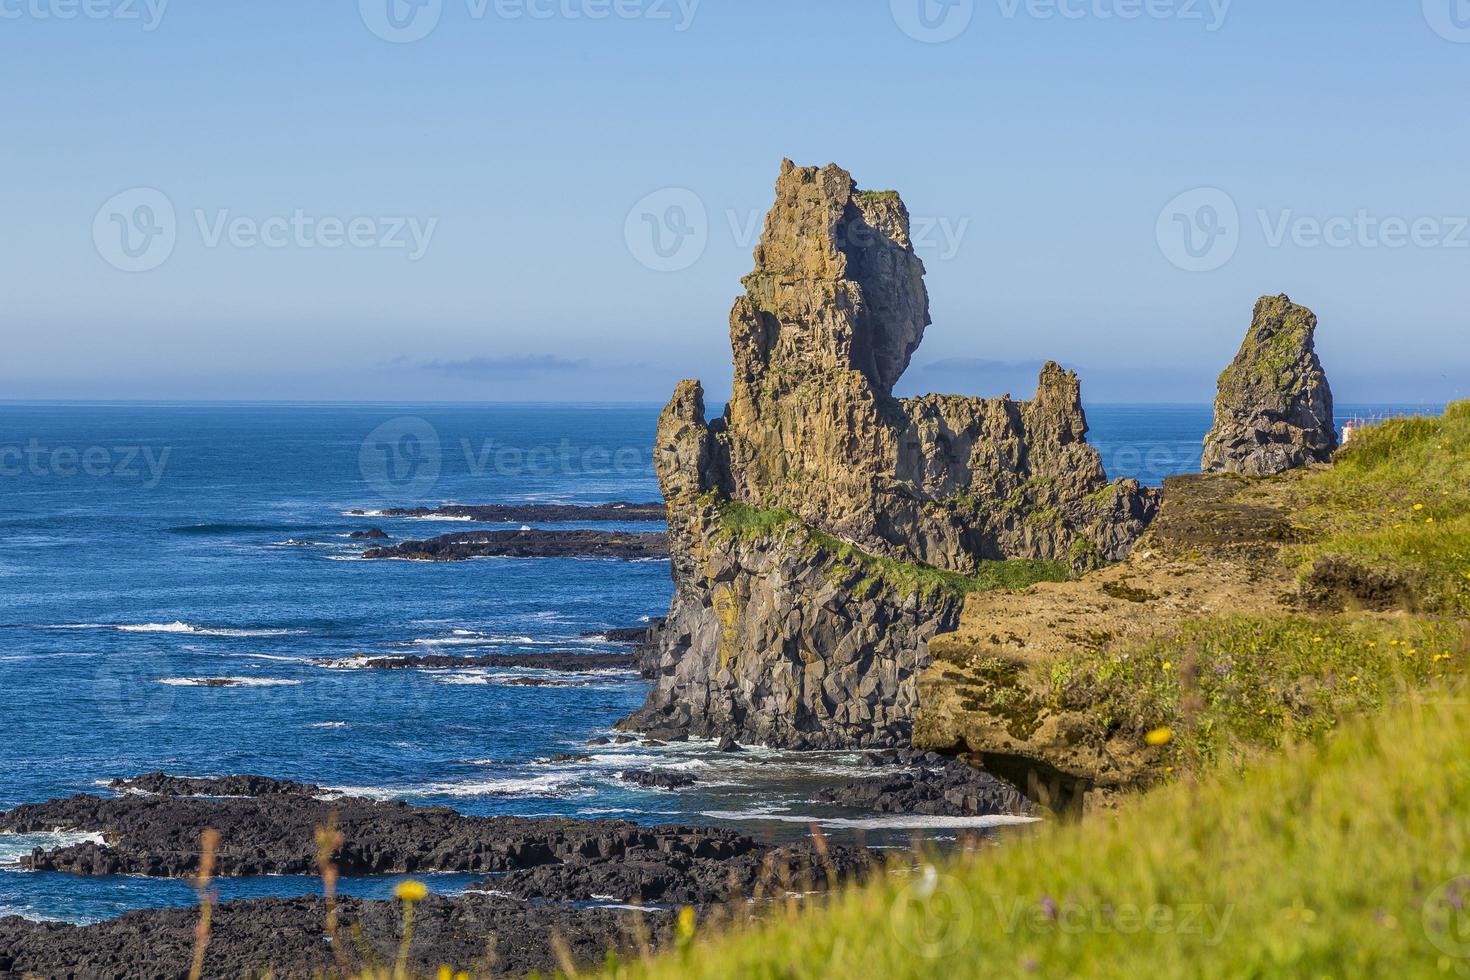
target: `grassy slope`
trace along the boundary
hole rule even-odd
[[[846,893],[830,905],[783,916],[750,929],[703,938],[650,963],[615,968],[614,975],[657,978],[948,977],[1243,977],[1470,976],[1470,931],[1458,945],[1446,930],[1457,890],[1442,887],[1470,870],[1470,701],[1448,697],[1400,704],[1374,718],[1356,721],[1322,745],[1303,743],[1247,772],[1176,784],[1148,795],[1113,816],[1043,829],[939,867],[936,874],[895,877]],[[1470,878],[1460,900],[1470,899]]]
[[[1296,486],[1292,521],[1311,543],[1289,548],[1286,557],[1304,578],[1321,558],[1341,559],[1401,581],[1416,598],[1418,614],[1350,612],[1334,616],[1222,616],[1198,621],[1168,637],[1123,651],[1105,649],[1052,666],[1050,707],[1088,711],[1105,725],[1140,731],[1168,725],[1181,735],[1163,756],[1162,763],[1176,768],[1229,757],[1239,760],[1262,748],[1276,748],[1289,739],[1320,736],[1346,718],[1377,710],[1403,692],[1470,672],[1470,637],[1465,620],[1470,607],[1470,403],[1457,403],[1441,418],[1396,419],[1360,433],[1331,468],[1310,472]]]
[[[1055,826],[940,867],[935,878],[899,877],[849,892],[831,905],[693,943],[650,964],[619,968],[618,975],[659,977],[994,976],[1470,976],[1470,877],[1445,891],[1444,886],[1470,870],[1470,707],[1460,693],[1470,660],[1464,622],[1470,606],[1470,403],[1460,403],[1439,419],[1393,421],[1361,434],[1333,468],[1303,478],[1293,519],[1312,541],[1287,554],[1303,576],[1324,556],[1340,557],[1409,582],[1420,603],[1419,614],[1210,618],[1146,647],[1058,666],[1055,695],[1135,723],[1170,724],[1178,731],[1165,759],[1205,775],[1166,787],[1082,825]],[[1458,913],[1466,930],[1459,945],[1443,927]]]

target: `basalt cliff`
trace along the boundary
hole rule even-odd
[[[654,460],[669,512],[669,541],[676,595],[649,660],[658,682],[645,707],[623,723],[629,729],[723,737],[795,748],[907,745],[916,705],[915,676],[929,665],[928,640],[956,627],[966,594],[992,587],[1058,577],[1124,557],[1157,511],[1157,494],[1133,481],[1108,482],[1098,453],[1088,445],[1078,378],[1055,364],[1045,366],[1032,401],[935,395],[899,400],[892,393],[931,322],[922,263],[911,244],[908,212],[896,192],[864,192],[840,167],[800,168],[786,161],[750,275],[730,317],[734,371],[732,397],[722,417],[707,422],[702,386],[682,381],[659,421]]]

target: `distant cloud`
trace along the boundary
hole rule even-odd
[[[479,378],[508,378],[579,371],[589,367],[588,362],[581,360],[571,360],[547,354],[543,355],[521,355],[502,357],[476,357],[457,360],[439,360],[419,363],[414,366],[421,370],[460,377]]]

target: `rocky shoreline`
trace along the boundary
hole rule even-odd
[[[523,529],[516,531],[492,532],[458,532],[420,541],[407,541],[400,544],[368,550],[361,556],[366,559],[395,559],[419,561],[448,562],[490,557],[525,558],[596,558],[630,560],[664,559],[669,555],[666,534],[645,532],[559,531]]]
[[[595,505],[527,504],[475,505],[446,505],[439,507],[396,508],[371,511],[356,509],[349,511],[350,516],[393,518],[438,518],[490,523],[512,523],[631,522],[664,522],[668,513],[662,501],[641,503],[617,502]]]
[[[729,829],[638,825],[622,821],[467,816],[451,810],[348,797],[332,797],[320,786],[248,775],[196,779],[156,772],[112,782],[117,797],[84,794],[0,812],[0,831],[10,833],[73,832],[98,835],[102,840],[33,851],[20,861],[22,869],[92,876],[124,874],[180,878],[199,872],[201,829],[211,827],[222,834],[214,865],[216,877],[319,874],[317,828],[332,824],[343,837],[331,860],[342,876],[448,873],[486,874],[460,897],[430,897],[420,906],[415,956],[422,967],[479,962],[490,940],[495,944],[498,970],[521,974],[553,965],[552,935],[560,936],[578,961],[596,961],[610,949],[627,949],[640,930],[655,945],[667,934],[668,915],[598,906],[718,906],[791,890],[809,891],[829,881],[860,879],[879,866],[864,848],[804,842],[777,848]],[[151,977],[187,961],[198,913],[190,908],[133,911],[117,919],[82,927],[12,918],[0,919],[0,972]],[[322,939],[326,909],[315,897],[227,902],[218,909],[209,960],[211,976],[235,976],[267,966],[286,976],[333,965]],[[358,923],[373,953],[397,952],[399,910],[393,902],[345,899],[339,904],[344,930]]]
[[[574,963],[599,963],[609,950],[635,956],[640,948],[665,946],[672,930],[673,913],[655,908],[644,911],[524,902],[496,895],[468,893],[450,898],[430,894],[414,909],[414,937],[407,966],[417,976],[433,976],[444,963],[475,972],[476,976],[516,976],[553,972],[559,964],[553,943],[560,942]],[[87,927],[12,917],[0,918],[0,977],[157,978],[186,976],[193,952],[199,913],[194,907],[134,911]],[[333,974],[341,968],[326,936],[327,908],[321,897],[226,902],[215,909],[203,977],[224,980],[261,976],[307,977]],[[335,903],[339,922],[337,943],[351,971],[397,960],[403,912],[399,903],[342,898]]]
[[[85,842],[34,851],[20,860],[22,869],[94,876],[122,874],[180,878],[198,873],[200,830],[211,826],[223,835],[214,870],[219,877],[317,874],[316,828],[334,820],[344,839],[333,860],[343,876],[431,873],[482,873],[496,876],[486,887],[520,898],[547,897],[552,879],[562,883],[557,899],[589,902],[608,895],[620,901],[671,901],[706,905],[724,897],[733,878],[752,888],[765,861],[780,859],[815,867],[810,844],[776,850],[725,828],[647,827],[621,821],[468,816],[443,807],[415,807],[401,802],[330,796],[321,787],[248,775],[195,780],[154,773],[113,784],[125,794],[114,798],[83,794],[39,804],[26,804],[0,814],[0,833],[74,832],[100,835],[104,843]],[[849,871],[866,863],[858,853],[835,848],[832,859]]]

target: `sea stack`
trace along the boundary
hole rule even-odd
[[[733,393],[723,417],[708,423],[699,381],[683,381],[659,421],[654,457],[669,516],[675,599],[657,639],[657,685],[647,705],[624,726],[799,748],[907,745],[915,703],[913,677],[927,665],[927,640],[956,626],[964,592],[941,587],[947,574],[974,575],[990,560],[1031,557],[1079,570],[1122,558],[1157,511],[1157,494],[1132,480],[1109,484],[1098,453],[1087,443],[1079,380],[1056,364],[1046,364],[1033,401],[936,395],[897,400],[892,392],[931,323],[923,265],[911,244],[908,212],[896,191],[862,191],[841,167],[801,168],[785,160],[752,271],[731,315]]]
[[[1262,298],[1256,305],[1250,330],[1233,363],[1220,375],[1213,427],[1205,439],[1202,468],[1206,472],[1229,472],[1253,476],[1274,475],[1315,462],[1329,462],[1340,441],[1333,420],[1333,396],[1313,342],[1318,319],[1313,312],[1282,295]]]

